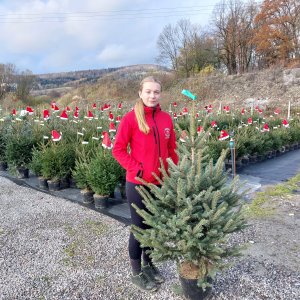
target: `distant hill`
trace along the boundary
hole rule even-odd
[[[114,78],[118,79],[125,78],[134,78],[142,75],[152,71],[168,71],[168,69],[164,67],[158,65],[146,64],[137,65],[127,66],[115,68],[98,69],[92,70],[85,70],[66,72],[55,73],[41,74],[36,74],[36,81],[35,85],[33,89],[33,94],[42,94],[37,91],[43,92],[41,91],[51,90],[59,88],[61,91],[63,88],[78,87],[90,83],[95,83],[101,78],[106,75],[111,74]]]

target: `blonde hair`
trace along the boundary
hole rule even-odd
[[[146,121],[145,116],[144,109],[144,105],[142,99],[139,99],[135,105],[134,108],[135,115],[137,120],[139,129],[144,133],[147,134],[150,132],[150,129]],[[152,76],[151,76],[144,78],[140,83],[140,87],[139,91],[141,92],[143,88],[144,83],[149,82],[158,83],[161,87],[161,83],[159,80]]]

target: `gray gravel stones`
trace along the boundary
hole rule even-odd
[[[158,266],[167,280],[156,293],[144,293],[137,290],[130,282],[130,271],[128,263],[127,244],[129,232],[129,227],[95,211],[60,198],[17,185],[6,178],[0,177],[0,300],[31,299],[71,300],[80,299],[111,299],[115,300],[128,299],[138,300],[151,299],[183,299],[177,293],[179,285],[176,270],[176,266],[172,261]],[[210,299],[252,299],[300,299],[300,273],[280,265],[276,265],[248,254],[236,260],[234,265],[223,273],[217,276]],[[247,241],[255,239],[255,233],[251,227],[233,238],[236,241]]]

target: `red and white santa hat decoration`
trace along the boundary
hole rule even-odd
[[[116,130],[114,122],[110,122],[109,128],[109,132],[116,132]]]
[[[114,121],[114,117],[112,112],[110,110],[109,115],[109,121],[112,121],[110,122]]]
[[[102,145],[105,149],[112,149],[113,145],[110,139],[108,132],[104,131],[106,132],[103,132],[103,136]]]
[[[75,110],[73,116],[75,119],[78,119],[79,115],[79,111],[77,110]]]
[[[265,132],[269,132],[270,131],[269,127],[267,123],[265,123],[263,127],[263,130],[261,131]]]
[[[28,107],[27,105],[26,110],[29,115],[32,115],[34,111],[33,110],[29,105]]]
[[[275,115],[278,115],[280,112],[280,108],[276,108],[274,112]]]
[[[226,106],[224,106],[223,109],[226,113],[229,113],[230,111],[230,109],[228,105]]]
[[[92,112],[90,111],[88,111],[87,116],[87,118],[91,120],[92,118],[93,120],[93,116],[94,117]]]
[[[66,110],[63,110],[60,116],[60,119],[63,120],[68,120],[68,116]]]
[[[211,123],[211,127],[216,128],[217,126],[217,125],[216,121],[212,121]]]
[[[289,124],[287,120],[285,118],[282,122],[282,125],[286,128],[290,127],[289,126]]]
[[[229,136],[229,135],[227,131],[223,130],[221,130],[221,133],[219,137],[218,136],[218,140],[222,140],[220,141],[225,140],[230,137]]]
[[[47,109],[46,108],[43,112],[43,117],[45,121],[49,119],[50,117],[49,110]]]
[[[200,133],[204,131],[204,130],[203,126],[199,126],[197,127],[197,131],[198,137],[200,134]]]
[[[56,141],[60,141],[62,136],[61,133],[57,132],[59,131],[53,130],[51,132],[52,140],[56,142]]]

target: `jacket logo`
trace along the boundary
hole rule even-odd
[[[164,131],[165,135],[165,139],[169,139],[170,137],[170,128],[165,128]]]

